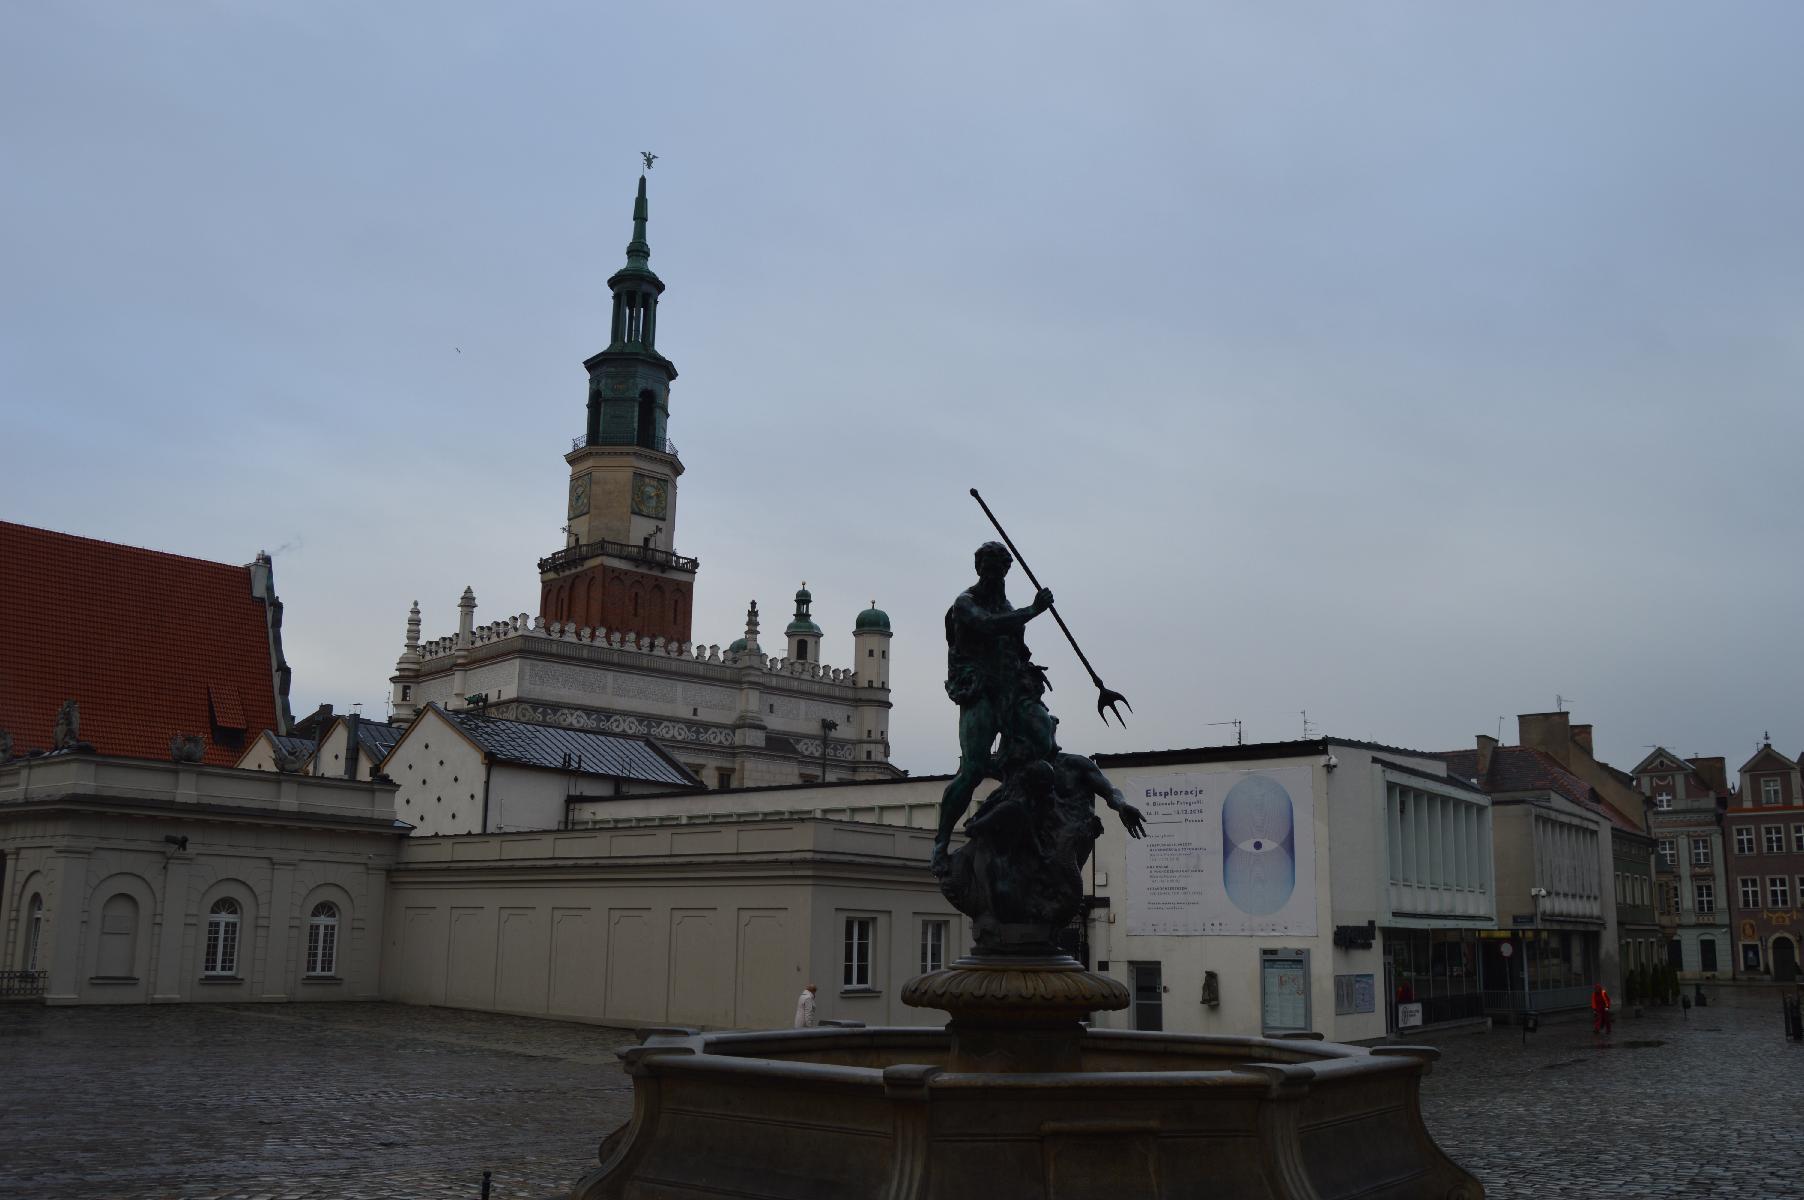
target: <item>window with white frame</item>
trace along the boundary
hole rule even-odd
[[[1691,840],[1691,861],[1694,866],[1710,865],[1711,859],[1711,853],[1710,840],[1707,836],[1701,837],[1693,836]]]
[[[41,894],[34,894],[29,901],[23,970],[30,972],[36,972],[42,937],[44,917],[44,904]]]
[[[1675,843],[1673,839],[1658,839],[1658,853],[1664,864],[1668,866],[1676,865],[1676,854]]]
[[[1753,828],[1746,826],[1740,826],[1735,829],[1735,852],[1739,855],[1752,855],[1755,851],[1755,842]]]
[[[929,919],[921,922],[920,959],[920,972],[924,974],[945,968],[949,924],[947,920]]]
[[[1780,779],[1770,777],[1762,780],[1761,787],[1761,804],[1768,806],[1778,806],[1782,801]]]
[[[1656,808],[1660,810],[1669,810],[1671,806],[1671,796],[1669,792],[1662,791],[1654,797]]]
[[[1790,882],[1787,876],[1773,876],[1768,878],[1768,899],[1771,906],[1775,908],[1786,908],[1790,906]]]
[[[1744,909],[1757,909],[1760,905],[1760,892],[1759,881],[1757,877],[1740,877],[1739,882],[1739,890],[1740,906]]]
[[[331,902],[321,902],[313,907],[309,920],[306,966],[307,976],[330,977],[336,974],[336,954],[339,920],[338,909]]]
[[[1792,825],[1792,848],[1794,853],[1804,853],[1804,822]]]
[[[1698,913],[1709,913],[1714,911],[1714,893],[1713,882],[1698,882],[1694,885],[1695,909]]]
[[[241,910],[237,900],[225,896],[213,904],[208,916],[203,968],[203,974],[209,976],[236,976],[241,918]]]
[[[875,919],[870,917],[847,917],[844,924],[844,947],[842,988],[854,990],[872,990],[872,952],[874,937]]]
[[[1765,852],[1771,854],[1783,853],[1785,848],[1784,829],[1781,825],[1769,825],[1763,827],[1763,840]]]

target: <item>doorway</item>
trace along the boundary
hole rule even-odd
[[[1136,962],[1130,964],[1133,998],[1133,1011],[1134,1029],[1142,1031],[1163,1031],[1162,1010],[1162,965],[1157,962]]]
[[[1793,982],[1798,976],[1798,964],[1796,944],[1791,938],[1781,935],[1775,935],[1772,940],[1771,952],[1773,967],[1773,977],[1776,982]]]

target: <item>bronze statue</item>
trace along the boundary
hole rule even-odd
[[[947,613],[948,668],[947,693],[959,706],[960,765],[943,794],[931,865],[949,902],[972,919],[979,954],[1042,954],[1052,952],[1057,936],[1080,910],[1085,892],[1081,870],[1103,828],[1093,808],[1099,797],[1117,812],[1130,837],[1144,836],[1144,819],[1088,758],[1061,751],[1055,737],[1057,722],[1042,700],[1049,685],[1043,668],[1033,663],[1023,633],[1029,621],[1053,606],[1052,592],[1041,587],[1029,607],[1011,607],[1003,583],[1014,558],[1007,547],[991,541],[976,550],[977,583],[959,595]],[[952,833],[985,776],[1000,782],[964,827],[970,841],[956,853],[948,851]]]
[[[80,718],[78,704],[74,699],[64,700],[59,710],[53,730],[53,750],[76,750],[82,748],[79,735]]]
[[[1001,735],[1005,751],[1029,759],[1044,758],[1051,748],[1051,721],[1042,699],[1047,684],[1043,669],[1033,664],[1022,633],[1029,621],[1052,606],[1052,592],[1041,587],[1029,607],[1014,610],[1007,598],[1003,582],[1014,558],[999,542],[986,542],[974,553],[978,581],[959,595],[945,616],[948,656],[947,694],[959,707],[959,769],[943,793],[932,861],[935,875],[945,874],[951,834],[970,803],[978,783],[987,776],[1002,778],[991,747]]]

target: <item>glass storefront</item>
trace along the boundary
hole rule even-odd
[[[1599,933],[1591,930],[1523,930],[1486,931],[1481,939],[1485,1010],[1492,1012],[1516,1012],[1528,1007],[1540,1012],[1587,1005],[1591,988],[1599,979]]]
[[[1393,1010],[1391,1026],[1397,1027],[1394,1005],[1420,1003],[1422,1024],[1428,1025],[1480,1016],[1484,1008],[1479,972],[1478,931],[1457,929],[1413,929],[1387,928],[1383,930],[1384,950],[1390,966]]]

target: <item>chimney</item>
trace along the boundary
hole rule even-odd
[[[1562,711],[1547,713],[1523,714],[1518,716],[1518,740],[1520,745],[1545,752],[1563,766],[1567,766],[1570,760],[1573,740],[1569,719],[1571,714]]]
[[[354,712],[346,715],[344,719],[347,735],[346,749],[344,755],[344,778],[355,780],[358,776],[358,770],[360,749],[359,728],[361,721],[360,715]]]
[[[1482,782],[1488,777],[1494,752],[1499,744],[1497,738],[1487,735],[1479,734],[1476,739],[1477,747],[1477,765],[1476,769],[1477,779]]]
[[[1572,743],[1583,750],[1588,755],[1594,757],[1593,742],[1593,728],[1591,724],[1570,725],[1570,735]]]

